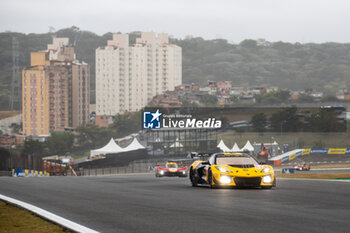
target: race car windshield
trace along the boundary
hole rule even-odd
[[[219,165],[230,165],[235,166],[235,165],[239,166],[244,165],[250,165],[254,166],[259,164],[253,159],[249,157],[218,157],[216,160],[216,164]]]
[[[177,165],[175,164],[169,164],[168,163],[167,168],[177,168]]]

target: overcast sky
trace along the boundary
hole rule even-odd
[[[187,35],[200,36],[206,39],[222,38],[234,43],[238,43],[246,38],[253,39],[264,38],[270,41],[309,42],[341,42],[350,43],[350,0],[344,0],[54,0],[1,0],[0,15],[0,32],[11,31],[29,33],[47,33],[52,25],[56,30],[73,26],[77,26],[82,30],[92,31],[100,35],[109,32],[119,32],[144,31],[165,32],[177,38],[183,38]]]

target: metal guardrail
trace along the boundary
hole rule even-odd
[[[12,176],[11,171],[0,171],[0,176]]]
[[[158,160],[152,160],[136,161],[132,162],[127,166],[114,167],[112,166],[107,166],[96,168],[90,167],[92,168],[78,168],[80,167],[75,168],[75,171],[78,176],[89,176],[110,175],[120,174],[133,173],[152,173],[154,172],[153,168],[157,165],[165,164],[166,161],[171,160],[175,160],[173,159],[160,159]],[[191,160],[187,160],[189,161],[177,162],[183,166],[189,166],[193,161]],[[69,175],[71,174],[66,174]]]

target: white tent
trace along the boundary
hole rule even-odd
[[[137,150],[141,149],[145,149],[146,148],[142,145],[140,143],[137,139],[136,136],[134,139],[127,147],[123,148],[123,150],[124,152]]]
[[[183,146],[180,142],[177,141],[168,147],[172,148],[182,148]]]
[[[217,146],[218,148],[224,152],[230,152],[230,149],[226,146],[222,140],[221,140]]]
[[[242,150],[238,147],[238,146],[236,142],[231,150],[233,152],[238,152]]]
[[[244,147],[240,149],[242,150],[240,151],[254,151],[254,148],[251,144],[249,140],[248,140]]]
[[[93,150],[90,151],[90,157],[93,157],[97,155],[104,154],[102,155],[110,154],[119,153],[124,151],[123,148],[122,148],[116,144],[113,138],[112,137],[108,144],[103,147],[99,149]]]

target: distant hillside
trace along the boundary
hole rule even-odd
[[[231,80],[234,86],[256,86],[263,85],[274,86],[296,90],[302,90],[308,88],[314,88],[331,93],[338,89],[350,89],[350,44],[331,43],[317,44],[308,44],[276,42],[272,43],[264,41],[245,40],[238,44],[231,44],[222,39],[212,40],[205,40],[201,38],[189,38],[181,40],[175,38],[170,41],[182,47],[183,55],[183,83],[194,83],[204,84],[209,80]],[[7,32],[0,33],[0,110],[6,110],[8,106],[12,69],[12,36],[18,37],[20,48],[20,67],[28,66],[30,61],[29,57],[30,51],[34,51],[46,49],[46,45],[51,42],[52,36],[63,37],[69,37],[71,43],[76,43],[77,59],[85,61],[91,65],[92,101],[94,101],[95,77],[95,49],[99,46],[105,46],[107,40],[112,39],[112,33],[107,33],[101,36],[87,31],[81,31],[75,27],[60,30],[55,33],[37,34],[27,34]],[[133,32],[130,37],[130,43],[134,42],[138,32]]]
[[[17,115],[22,113],[19,111],[0,111],[0,120],[10,117],[16,116]]]

